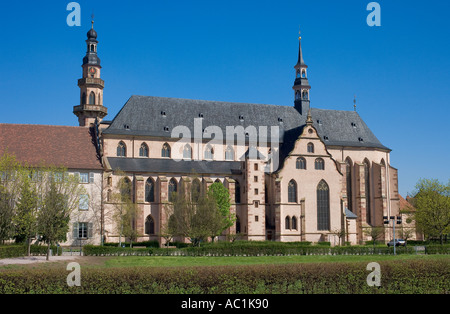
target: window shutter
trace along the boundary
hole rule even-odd
[[[93,236],[93,223],[88,223],[88,238],[92,238]]]
[[[92,172],[90,173],[89,174],[89,183],[94,183],[94,173]]]
[[[79,224],[77,223],[73,223],[73,239],[78,239],[79,235],[79,231],[78,228]]]

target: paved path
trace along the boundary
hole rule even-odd
[[[33,256],[29,257],[22,257],[14,258],[0,259],[0,266],[15,264],[19,265],[36,263],[49,262],[64,261],[68,261],[75,260],[80,258],[80,256],[51,256],[49,261],[46,260],[46,256]]]

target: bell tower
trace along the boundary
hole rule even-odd
[[[79,126],[88,127],[94,125],[97,119],[99,123],[107,114],[107,108],[103,106],[103,97],[104,81],[100,78],[101,70],[100,59],[97,54],[97,48],[98,44],[97,37],[97,33],[94,29],[94,21],[92,21],[92,27],[87,34],[87,41],[86,39],[87,49],[86,55],[83,59],[82,70],[82,79],[78,79],[78,85],[80,89],[80,105],[74,107],[73,113],[78,117]]]
[[[308,113],[310,106],[310,91],[311,87],[309,84],[307,76],[307,70],[308,66],[305,63],[303,59],[302,49],[301,42],[301,36],[299,36],[299,48],[298,61],[294,68],[295,68],[296,77],[293,88],[295,92],[295,102],[294,100],[295,107],[301,115],[305,115]]]

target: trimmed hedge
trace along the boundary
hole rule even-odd
[[[233,243],[226,242],[212,243],[207,243],[200,247],[186,247],[178,249],[156,248],[123,248],[107,246],[97,246],[87,245],[83,247],[83,252],[85,256],[119,256],[138,255],[142,256],[155,255],[208,256],[256,256],[267,255],[271,256],[276,255],[373,255],[384,255],[393,254],[394,248],[385,246],[352,246],[332,247],[299,243],[265,242],[254,242],[241,241]],[[450,254],[450,245],[437,246],[427,246],[425,254]],[[396,247],[396,254],[415,254],[416,250],[412,245],[405,247]]]
[[[7,258],[9,258],[22,257],[27,255],[27,246],[23,245],[8,245],[4,246],[0,246],[0,259]],[[35,256],[39,256],[46,255],[47,253],[47,246],[33,245],[31,247],[31,255]],[[52,251],[53,255],[57,254],[57,247],[55,246],[51,246]]]
[[[450,266],[447,260],[389,261],[380,262],[381,280],[381,287],[372,287],[367,285],[367,263],[323,263],[276,265],[258,265],[209,267],[164,267],[96,268],[83,268],[80,287],[68,287],[66,280],[68,273],[64,268],[54,269],[17,269],[0,272],[0,294],[184,294],[291,294],[384,294],[450,294]]]

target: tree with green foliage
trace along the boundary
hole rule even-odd
[[[136,227],[137,205],[133,202],[132,193],[132,183],[126,176],[124,172],[120,170],[116,170],[116,175],[121,177],[116,186],[116,192],[111,195],[111,199],[114,204],[114,212],[112,216],[116,226],[116,230],[119,235],[119,246],[122,246],[122,237],[129,239],[131,243],[136,240],[138,235]]]
[[[215,237],[221,235],[224,231],[234,225],[236,219],[236,215],[230,212],[231,204],[231,200],[230,195],[228,189],[225,188],[223,184],[219,182],[214,182],[210,187],[208,193],[212,199],[216,202],[215,211],[213,211],[213,222],[210,229],[212,241]]]
[[[10,239],[14,236],[14,225],[11,223],[15,214],[16,203],[19,196],[21,184],[22,184],[23,168],[16,159],[15,156],[4,153],[0,158],[0,243]]]
[[[18,202],[17,201],[16,213],[13,219],[16,231],[15,233],[16,239],[19,238],[26,240],[27,246],[27,255],[30,256],[31,252],[31,246],[32,240],[37,234],[37,223],[38,205],[38,201],[39,201],[35,186],[32,185],[28,176],[24,178]]]
[[[172,198],[172,202],[166,205],[168,216],[166,226],[161,226],[166,238],[169,234],[173,237],[177,236],[188,238],[194,246],[198,246],[209,238],[213,240],[217,236],[221,235],[224,231],[233,225],[235,220],[235,215],[230,213],[231,202],[228,190],[220,183],[213,183],[207,191],[202,191],[195,180],[187,180],[183,183],[179,192],[173,194]]]
[[[444,236],[450,234],[450,179],[447,184],[443,184],[435,179],[421,179],[416,185],[415,195],[413,199],[413,204],[416,209],[414,217],[416,221],[416,227],[424,233],[428,237],[439,238],[442,245]]]
[[[38,225],[38,233],[47,244],[47,260],[49,260],[51,245],[66,240],[66,236],[69,229],[70,218],[73,211],[78,208],[81,195],[86,193],[84,189],[79,183],[79,178],[72,175],[68,174],[66,170],[61,168],[50,168],[48,169],[42,169],[40,179],[40,192],[42,196],[40,207],[38,211],[37,221]]]

